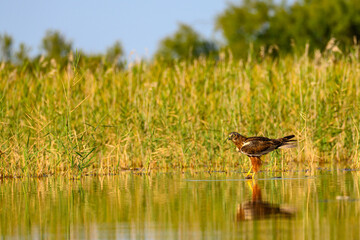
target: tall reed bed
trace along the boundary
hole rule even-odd
[[[41,59],[33,65],[17,67],[3,63],[0,68],[0,177],[15,176],[40,176],[58,174],[78,175],[83,174],[114,174],[126,169],[149,171],[155,169],[180,171],[186,169],[230,170],[246,168],[250,165],[246,157],[238,155],[231,143],[223,142],[229,132],[236,131],[248,136],[259,135],[274,137],[295,134],[299,142],[297,149],[276,152],[266,157],[264,170],[282,170],[299,166],[317,166],[321,163],[345,162],[355,167],[359,164],[359,140],[360,66],[357,51],[347,56],[329,51],[321,54],[285,57],[275,60],[266,57],[254,60],[238,61],[223,57],[218,60],[201,59],[191,62],[177,62],[173,64],[158,62],[147,63],[143,62],[130,64],[123,70],[102,67],[90,68],[76,59],[65,68],[60,67],[54,60],[48,61]]]

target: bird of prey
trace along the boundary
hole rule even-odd
[[[230,140],[235,144],[237,151],[246,155],[251,159],[252,165],[251,169],[248,172],[246,178],[253,178],[254,176],[259,170],[261,166],[261,161],[260,157],[270,152],[279,148],[292,148],[296,147],[296,140],[291,139],[296,135],[291,135],[281,138],[275,139],[271,139],[264,137],[247,137],[243,136],[236,132],[231,132],[228,137],[228,140]],[[251,170],[253,170],[253,174],[250,175]]]

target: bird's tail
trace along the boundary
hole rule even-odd
[[[295,137],[295,135],[290,135],[279,139],[282,143],[280,147],[278,147],[282,149],[289,148],[293,148],[297,147],[297,141],[295,139],[291,139]]]

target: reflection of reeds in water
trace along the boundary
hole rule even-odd
[[[336,196],[348,196],[352,199],[360,199],[359,188],[360,178],[358,172],[342,172],[338,171],[312,178],[301,178],[289,180],[280,180],[258,181],[258,187],[262,192],[254,191],[255,195],[244,181],[220,181],[190,182],[186,179],[238,179],[239,173],[226,175],[222,174],[153,174],[149,176],[138,176],[128,173],[110,177],[85,177],[78,181],[71,181],[66,178],[52,178],[16,180],[0,180],[0,236],[6,239],[10,237],[21,239],[41,239],[37,234],[43,238],[72,239],[187,239],[209,239],[239,239],[240,234],[248,234],[243,239],[253,239],[256,234],[261,235],[258,239],[268,239],[270,234],[273,239],[332,239],[356,239],[360,234],[358,223],[360,216],[360,201],[337,201]],[[248,221],[236,222],[235,209],[238,203],[249,199],[274,204],[284,203],[297,208],[296,216],[289,218],[269,217],[260,221]],[[290,175],[295,178],[300,176]]]
[[[289,218],[295,215],[295,208],[288,207],[282,206],[279,204],[270,203],[262,199],[261,189],[256,182],[251,188],[252,192],[252,199],[248,201],[238,204],[236,218],[238,221],[247,220],[252,220],[268,218],[275,217],[282,217]]]

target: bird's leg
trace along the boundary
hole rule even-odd
[[[249,180],[247,180],[247,183],[249,187],[251,190],[252,192],[253,190],[253,188],[251,183],[253,183]]]
[[[247,174],[248,175],[250,175],[250,173],[253,168],[254,167],[251,167]]]
[[[245,178],[246,179],[252,179],[253,178],[253,174],[250,174],[250,173],[253,168],[252,166],[246,175]]]

